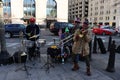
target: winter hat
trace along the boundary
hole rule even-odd
[[[79,18],[75,18],[75,23],[80,23],[80,19]]]
[[[84,29],[88,29],[89,25],[88,27],[89,23],[89,22],[87,18],[85,18],[85,21],[83,23],[83,27]]]

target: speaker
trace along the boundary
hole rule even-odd
[[[25,63],[27,58],[27,54],[25,52],[21,51],[16,51],[13,56],[13,59],[15,63]]]
[[[97,38],[98,43],[101,53],[104,54],[106,53],[106,51],[105,47],[101,38]]]

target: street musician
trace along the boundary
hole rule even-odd
[[[78,61],[79,59],[79,55],[84,57],[85,58],[86,66],[86,73],[87,75],[91,75],[90,68],[90,64],[89,60],[90,62],[89,57],[89,43],[91,40],[91,33],[88,29],[88,23],[84,22],[82,26],[82,29],[77,29],[74,34],[73,40],[74,42],[72,47],[73,59],[73,66],[72,70],[75,71],[79,69]]]
[[[40,31],[39,26],[35,24],[35,18],[30,18],[29,20],[30,24],[27,25],[26,30],[26,36],[27,40],[31,40],[29,41],[33,43],[32,45],[33,46],[28,48],[29,60],[31,60],[31,58],[35,56],[35,51],[36,47],[35,40],[36,42],[39,38]]]

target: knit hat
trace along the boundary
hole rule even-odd
[[[83,26],[81,26],[85,29],[88,29],[89,28],[88,24],[89,26],[89,22],[87,18],[86,17],[83,23]]]
[[[80,19],[79,18],[75,18],[75,23],[80,23]]]

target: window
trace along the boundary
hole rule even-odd
[[[115,18],[117,17],[113,16],[113,20],[117,19]]]
[[[11,0],[2,0],[3,4],[3,15],[5,19],[4,20],[5,24],[10,23],[11,23],[11,18],[10,20],[11,16]]]
[[[48,18],[56,18],[57,16],[57,4],[55,0],[48,0],[47,3],[47,15],[46,13],[47,17]]]
[[[24,16],[30,16],[35,17],[35,1],[33,0],[24,0]]]
[[[116,15],[117,10],[115,8],[114,12]]]

